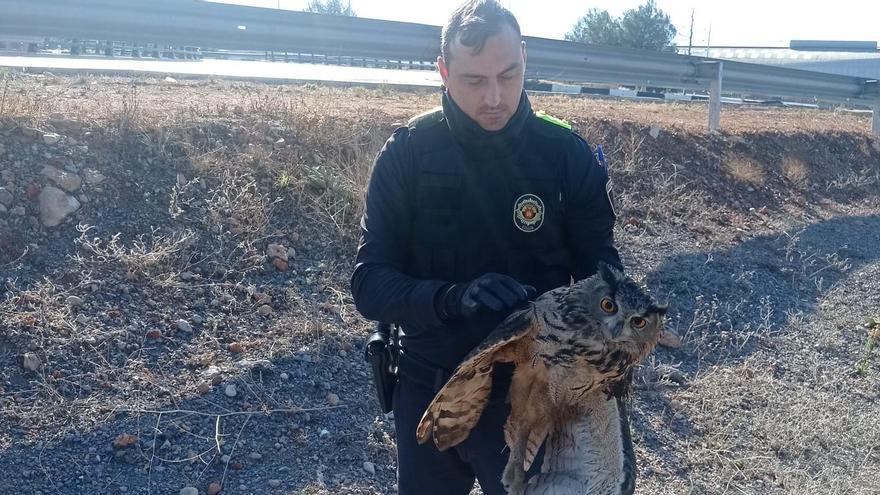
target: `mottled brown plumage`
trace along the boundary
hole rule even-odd
[[[567,287],[560,287],[543,295],[527,307],[512,314],[469,354],[426,410],[416,432],[420,444],[432,438],[438,449],[444,450],[463,441],[477,422],[488,400],[494,362],[511,362],[516,365],[509,392],[511,413],[505,426],[505,438],[511,454],[502,479],[509,493],[561,493],[617,494],[627,482],[628,468],[620,442],[620,412],[613,396],[621,394],[632,367],[652,351],[660,336],[665,308],[654,303],[644,290],[617,270],[603,265],[596,275]],[[544,440],[548,443],[541,475],[525,486],[524,477]],[[572,487],[571,491],[559,484],[564,477]]]

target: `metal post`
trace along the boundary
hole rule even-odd
[[[723,72],[723,62],[712,63],[714,67],[714,74],[710,82],[709,93],[710,91],[709,110],[709,128],[710,132],[715,132],[720,128],[721,114],[721,96]]]
[[[880,100],[876,100],[873,106],[872,131],[874,137],[880,140]]]

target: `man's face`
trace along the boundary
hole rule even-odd
[[[438,66],[444,83],[450,96],[465,113],[487,131],[497,131],[504,127],[517,109],[523,88],[523,80],[526,57],[524,44],[518,37],[512,27],[506,25],[499,33],[488,38],[485,45],[478,55],[473,53],[471,48],[461,45],[457,37],[450,46],[451,60],[447,63],[442,57],[438,57]]]

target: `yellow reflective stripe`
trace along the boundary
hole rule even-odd
[[[545,113],[544,111],[537,111],[535,114],[537,117],[554,124],[567,129],[571,131],[572,127],[570,123],[566,121],[550,115]]]

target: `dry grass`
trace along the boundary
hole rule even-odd
[[[756,187],[761,187],[764,183],[766,179],[766,173],[761,165],[750,159],[733,154],[729,154],[723,158],[722,167],[734,180]]]
[[[787,156],[783,158],[782,167],[783,174],[796,188],[803,188],[807,186],[808,172],[808,168],[803,159],[793,156]]]

